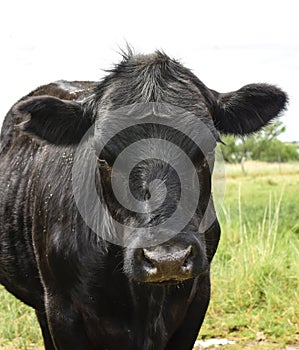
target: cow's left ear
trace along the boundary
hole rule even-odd
[[[212,111],[215,126],[220,132],[225,134],[244,135],[257,131],[270,122],[274,118],[278,117],[281,112],[285,109],[288,101],[287,95],[280,89],[272,85],[264,84],[249,84],[234,92],[222,93],[212,91],[217,100],[217,104]]]
[[[57,145],[62,145],[75,144],[79,143],[83,136],[92,124],[90,119],[84,115],[81,105],[77,102],[62,100],[61,99],[49,96],[40,96],[36,97],[31,97],[17,103],[13,108],[13,112],[16,116],[17,123],[16,127],[26,133],[36,136],[41,139]]]

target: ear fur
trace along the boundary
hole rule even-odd
[[[36,136],[51,143],[58,145],[76,144],[79,143],[85,133],[92,124],[90,119],[85,116],[80,104],[76,102],[68,101],[53,97],[47,96],[40,96],[36,97],[31,97],[18,103],[14,107],[14,111],[17,115],[17,119],[21,122],[17,126],[25,132]]]
[[[216,106],[213,112],[213,117],[216,128],[222,133],[226,134],[243,135],[249,134],[259,130],[273,119],[279,116],[281,112],[285,110],[288,100],[287,95],[280,89],[272,85],[264,84],[249,84],[234,92],[224,93],[219,93],[213,90],[213,93],[217,100]]]

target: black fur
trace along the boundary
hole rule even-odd
[[[34,97],[18,104],[13,112],[18,115],[24,117],[24,122],[20,117],[20,124],[18,126],[24,130],[22,131],[38,136],[40,139],[45,140],[53,144],[61,145],[78,144],[84,135],[87,129],[91,128],[92,122],[89,118],[83,118],[83,111],[79,103],[66,101],[54,97],[44,96]]]
[[[223,94],[215,92],[217,103],[214,113],[215,127],[222,133],[240,135],[245,135],[257,131],[262,127],[268,124],[273,118],[278,116],[286,107],[288,99],[285,93],[278,88],[274,86],[266,84],[251,84],[243,87],[237,91]]]
[[[172,240],[158,246],[157,250],[175,252],[192,246],[192,273],[185,278],[169,281],[162,276],[156,283],[150,283],[140,261],[143,257],[138,249],[123,248],[103,240],[86,225],[77,208],[72,187],[72,167],[77,145],[87,130],[96,122],[102,133],[110,131],[118,125],[125,125],[125,119],[105,118],[105,111],[142,102],[164,102],[182,108],[191,113],[182,116],[177,125],[185,125],[191,135],[205,132],[196,129],[196,118],[200,119],[215,137],[215,143],[220,140],[219,132],[243,135],[256,131],[278,115],[285,107],[287,97],[281,90],[269,85],[249,85],[234,93],[221,94],[209,89],[181,64],[160,52],[149,55],[134,55],[130,51],[123,59],[100,83],[88,82],[58,82],[40,87],[16,103],[6,116],[1,133],[0,156],[0,282],[14,295],[35,309],[47,350],[102,349],[169,350],[192,349],[209,303],[210,295],[209,267],[217,248],[221,230],[216,219],[203,233],[198,230],[205,208],[214,218],[215,212],[211,195],[211,175],[205,158],[187,136],[161,126],[146,124],[132,132],[128,129],[113,138],[102,151],[97,171],[96,184],[99,194],[105,202],[98,224],[102,231],[109,234],[114,230],[111,216],[122,222],[151,227],[171,215],[180,197],[178,178],[172,168],[163,162],[155,159],[140,162],[130,176],[132,194],[146,205],[149,181],[158,178],[163,179],[169,190],[162,207],[154,213],[135,214],[121,207],[112,193],[110,168],[120,151],[130,143],[139,139],[158,137],[174,143],[186,152],[196,167],[201,188],[199,205],[190,223]],[[96,217],[92,204],[90,215]],[[215,144],[209,144],[211,155]],[[87,175],[89,169],[81,168]],[[80,156],[84,160],[86,156],[83,152]],[[151,151],[144,149],[145,155]]]

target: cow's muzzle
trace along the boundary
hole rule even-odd
[[[189,279],[194,277],[197,273],[196,265],[198,265],[198,253],[193,245],[189,245],[185,248],[173,246],[166,246],[162,245],[162,246],[147,248],[140,248],[135,251],[135,264],[139,265],[139,275],[144,282],[153,283],[175,283]]]

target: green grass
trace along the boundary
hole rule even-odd
[[[231,165],[226,167],[226,193],[222,211],[218,214],[222,229],[221,241],[212,265],[212,296],[210,306],[203,326],[198,338],[223,337],[235,340],[237,344],[225,347],[232,350],[249,349],[283,349],[286,344],[299,345],[298,293],[299,219],[299,164],[270,164],[249,162],[245,164],[247,176],[243,177],[240,165]],[[0,288],[0,349],[42,349],[41,335],[35,317],[34,312]],[[256,339],[263,339],[259,343]]]
[[[249,164],[246,177],[242,176],[241,167],[237,174],[235,166],[226,166],[226,194],[222,211],[219,215],[222,231],[221,242],[212,265],[212,295],[211,302],[205,322],[200,333],[201,338],[218,337],[237,338],[238,345],[228,347],[232,349],[245,349],[247,344],[251,344],[249,348],[281,349],[287,344],[299,344],[298,333],[299,326],[298,301],[299,242],[298,238],[299,230],[299,164],[282,164],[280,169],[273,170],[275,166],[255,163],[255,167]],[[254,345],[257,338],[262,338],[263,342]]]
[[[33,310],[22,303],[7,292],[1,287],[0,292],[0,349],[10,350],[23,349],[38,349],[38,345],[42,345],[41,333]]]

